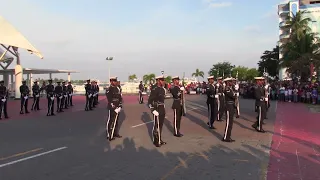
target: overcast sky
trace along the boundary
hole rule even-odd
[[[212,64],[222,61],[229,61],[237,65],[252,67],[257,67],[257,62],[264,50],[275,48],[278,38],[277,4],[284,1],[276,0],[261,1],[253,0],[136,0],[51,0],[1,0],[1,15],[26,37],[36,48],[40,50],[45,58],[41,60],[37,57],[20,50],[23,67],[34,68],[68,69],[80,71],[81,73],[72,75],[73,79],[97,78],[105,81],[108,77],[108,64],[105,59],[108,56],[116,56],[111,64],[111,75],[117,76],[123,81],[127,80],[128,74],[135,74],[140,77],[147,73],[161,74],[162,69],[167,75],[182,75],[184,71],[188,77],[198,68],[207,73]],[[66,77],[66,75],[57,75],[56,77]]]

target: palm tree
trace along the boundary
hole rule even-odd
[[[311,31],[311,27],[310,29],[309,25],[312,20],[309,18],[304,16],[308,12],[306,11],[300,11],[295,14],[292,13],[292,16],[288,15],[286,19],[286,24],[285,26],[286,28],[291,30],[290,37],[291,40],[292,38],[300,40],[306,33],[310,33]]]
[[[146,84],[153,82],[155,79],[155,74],[153,73],[149,74],[147,74],[143,76],[143,82]]]
[[[137,78],[136,74],[131,74],[133,75],[129,75],[128,78],[129,82],[131,82],[135,80],[136,78],[137,80]]]
[[[192,77],[196,77],[196,78],[200,77],[204,78],[204,72],[199,70],[198,67],[194,73],[192,73]]]

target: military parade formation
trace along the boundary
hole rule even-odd
[[[216,129],[214,125],[216,121],[223,121],[224,116],[226,123],[222,141],[227,142],[235,142],[231,137],[233,125],[234,117],[239,118],[240,116],[239,85],[236,78],[225,78],[219,77],[214,80],[214,76],[208,76],[208,85],[206,90],[207,98],[206,102],[208,110],[208,120],[207,124],[209,129]],[[70,82],[57,82],[56,86],[52,85],[52,80],[48,80],[49,84],[43,87],[39,86],[37,80],[32,87],[32,94],[33,102],[31,108],[32,112],[40,110],[39,100],[41,91],[45,91],[47,98],[47,116],[54,116],[55,99],[56,101],[56,113],[64,112],[63,110],[73,106],[72,95],[73,97],[73,87]],[[151,88],[150,95],[148,99],[147,106],[150,110],[152,114],[154,123],[152,132],[153,140],[153,144],[157,147],[167,144],[162,138],[162,129],[166,115],[165,104],[166,91],[165,86],[165,76],[162,75],[155,78],[157,82]],[[108,118],[106,124],[106,135],[109,141],[122,137],[119,133],[119,127],[118,123],[119,115],[122,109],[123,98],[122,97],[122,90],[119,82],[116,77],[110,77],[110,85],[106,91],[106,95],[108,103]],[[186,116],[185,94],[185,90],[184,86],[180,84],[180,76],[176,76],[171,79],[173,85],[170,89],[173,99],[172,107],[173,111],[173,135],[176,137],[184,137],[180,130],[182,116]],[[257,113],[256,122],[251,126],[259,132],[264,133],[263,127],[264,121],[267,117],[267,111],[270,106],[268,90],[268,86],[263,77],[256,77],[255,98],[255,110]],[[99,86],[96,81],[87,80],[85,87],[85,93],[86,101],[84,107],[84,111],[92,111],[99,103]],[[25,80],[20,87],[20,114],[29,114],[28,107],[30,92],[29,88],[26,84]],[[4,85],[4,81],[0,81],[0,96],[1,100],[0,105],[0,118],[9,118],[7,112],[7,106],[8,90]],[[143,96],[147,93],[141,81],[138,88],[139,89],[138,100],[139,104],[143,104]]]

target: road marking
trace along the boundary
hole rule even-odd
[[[300,164],[299,157],[297,149],[296,150],[297,163],[299,168],[299,172],[300,180],[302,180],[301,168]]]
[[[130,127],[133,128],[134,128],[145,125],[146,124],[152,123],[154,121],[153,120],[143,123],[136,125]],[[194,107],[194,108],[187,109],[187,111],[190,111],[198,109],[199,108]],[[164,117],[167,118],[167,117],[168,116]],[[168,114],[170,114],[169,112]]]
[[[25,155],[30,153],[39,151],[43,149],[44,148],[39,148],[35,149],[32,150],[28,151],[27,151],[20,153],[15,154],[7,157],[0,158],[0,160],[5,160],[16,157]]]
[[[276,101],[275,106],[275,112],[276,114],[277,110],[278,101]]]
[[[0,168],[14,164],[25,161],[31,159],[42,156],[48,154],[58,151],[68,148],[66,147],[61,147],[59,148],[45,152],[38,154],[34,155],[24,158],[9,162],[4,164],[0,164]]]
[[[184,167],[187,168],[187,162],[192,159],[195,155],[194,154],[190,154],[190,156],[189,154],[185,160],[184,158],[184,160],[178,157],[178,158],[180,162],[179,164],[174,167],[165,175],[161,178],[161,180],[165,180],[166,179],[170,176],[174,174],[180,167]]]

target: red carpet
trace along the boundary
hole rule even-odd
[[[274,130],[274,134],[272,138],[272,143],[270,153],[270,160],[268,169],[267,180],[319,180],[320,178],[320,114],[313,113],[309,112],[307,108],[304,104],[284,103],[278,103],[277,115]]]

